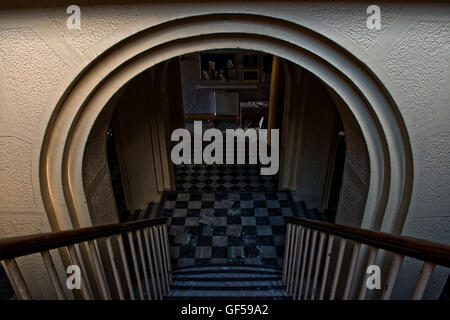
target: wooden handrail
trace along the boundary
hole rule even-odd
[[[0,239],[0,260],[4,260],[18,257],[43,251],[57,248],[86,241],[140,229],[152,226],[166,223],[166,218],[158,218],[156,219],[150,219],[121,223],[97,226],[76,229],[36,234],[14,237]]]
[[[400,254],[425,261],[444,266],[450,267],[450,245],[416,238],[412,237],[382,232],[336,224],[294,217],[286,217],[286,222],[289,223],[299,225],[332,234],[368,245]]]

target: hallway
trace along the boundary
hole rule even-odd
[[[184,164],[175,166],[176,191],[165,192],[160,203],[159,216],[168,217],[169,239],[171,249],[172,265],[177,268],[195,265],[225,264],[230,265],[255,265],[281,267],[286,233],[284,217],[293,215],[292,200],[287,192],[278,190],[278,175],[260,175],[260,165],[239,164],[229,165]],[[208,123],[204,122],[204,128],[215,127],[223,132],[230,128],[234,129],[238,127],[234,121],[219,120]],[[188,120],[185,125],[188,130],[192,129],[193,122]],[[246,163],[248,163],[248,149],[246,149]]]
[[[188,164],[174,165],[176,190],[181,191],[221,192],[235,192],[256,191],[260,190],[267,191],[274,191],[278,190],[278,174],[272,175],[260,175],[260,165],[256,164],[255,165],[249,164],[248,153],[248,149],[246,149],[245,156],[245,164],[222,165],[218,164],[207,165],[205,164]],[[225,135],[226,129],[237,129],[241,127],[234,121],[229,120],[217,120],[213,121],[202,121],[203,130],[210,128],[215,128],[221,131]],[[193,120],[185,120],[185,127],[193,135]],[[210,143],[203,142],[203,149]],[[236,160],[237,153],[236,144],[234,152]],[[223,154],[226,154],[225,144]]]
[[[280,268],[283,261],[286,229],[285,218],[292,216],[333,222],[339,198],[343,166],[333,173],[340,179],[328,179],[334,169],[335,147],[339,130],[344,131],[336,106],[325,87],[310,73],[284,60],[275,59],[275,68],[286,69],[285,79],[272,79],[272,69],[262,65],[260,70],[267,69],[267,81],[249,89],[228,89],[226,83],[214,84],[213,89],[201,89],[188,87],[179,101],[173,101],[173,105],[184,106],[177,111],[170,111],[157,104],[148,106],[146,100],[155,98],[164,100],[156,89],[138,101],[142,106],[133,113],[128,106],[132,104],[138,105],[135,100],[145,87],[154,87],[156,82],[150,79],[151,70],[131,85],[122,96],[111,122],[109,140],[108,157],[117,210],[121,221],[144,219],[158,216],[167,218],[172,264],[175,268],[204,265],[252,265]],[[212,129],[226,137],[228,130],[251,129],[258,135],[258,130],[275,129],[280,131],[281,142],[278,148],[277,173],[273,175],[261,175],[261,164],[249,164],[250,145],[247,138],[244,149],[243,164],[237,164],[238,143],[234,143],[234,164],[225,164],[225,158],[214,164],[193,164],[194,148],[187,149],[190,156],[186,164],[170,163],[171,151],[175,144],[171,137],[174,128],[184,128],[195,139],[194,122],[201,130],[200,140],[208,129]],[[167,64],[180,65],[181,80],[192,73],[196,83],[202,84],[207,80],[197,78],[196,70],[184,69],[189,61],[201,61],[200,57],[184,56]],[[271,90],[271,84],[280,94],[288,84],[296,92],[278,100]],[[334,212],[328,214],[325,210],[331,202],[327,200],[327,193],[336,197]],[[226,114],[217,113],[223,105],[240,107]],[[136,131],[138,119],[151,119]],[[203,151],[210,145],[211,139],[203,139],[201,145]],[[227,155],[227,145],[223,143],[223,155]],[[140,204],[131,206],[134,196]],[[336,187],[332,189],[330,184],[336,180]],[[296,81],[286,80],[289,75]],[[150,151],[143,155],[145,147]],[[341,142],[345,149],[344,136]]]

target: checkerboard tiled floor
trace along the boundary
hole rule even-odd
[[[281,266],[284,253],[285,227],[284,217],[293,215],[287,192],[171,192],[165,194],[160,210],[160,215],[168,217],[169,236],[173,266],[178,267],[200,264],[220,264],[227,263]]]
[[[253,190],[276,191],[278,187],[278,175],[261,175],[260,170],[261,166],[257,164],[253,165],[248,164],[249,162],[248,145],[246,145],[245,160],[245,164],[237,164],[237,145],[235,142],[234,146],[235,164],[221,165],[189,164],[175,165],[176,191],[244,191]],[[224,120],[211,122],[203,121],[202,126],[203,130],[213,127],[220,130],[225,134],[225,129],[235,129],[239,127],[234,121]],[[189,120],[185,122],[185,127],[193,134],[193,121]],[[211,142],[203,141],[203,149]],[[226,155],[226,144],[224,143],[223,155]],[[194,150],[192,148],[192,160]]]
[[[273,191],[277,190],[278,184],[277,175],[260,175],[260,165],[192,165],[179,165],[175,167],[176,179],[176,190],[181,191],[241,191],[256,190]]]

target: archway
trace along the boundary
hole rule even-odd
[[[106,51],[75,77],[58,102],[46,132],[41,153],[40,166],[41,189],[50,224],[53,230],[91,225],[82,182],[82,159],[87,138],[95,120],[111,97],[127,82],[141,72],[160,62],[185,53],[221,48],[258,50],[276,55],[299,65],[313,73],[325,82],[348,106],[357,120],[363,132],[369,152],[371,171],[369,194],[361,227],[400,233],[408,208],[412,184],[412,160],[408,135],[397,108],[387,91],[368,68],[338,45],[318,34],[301,26],[278,19],[262,16],[239,14],[221,14],[184,18],[164,23],[140,32],[124,40]]]

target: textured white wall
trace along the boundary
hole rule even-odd
[[[127,36],[161,22],[185,16],[212,13],[251,13],[281,18],[303,25],[333,40],[370,67],[390,93],[398,106],[410,136],[414,161],[414,186],[409,212],[403,233],[437,241],[449,242],[450,208],[450,93],[449,51],[450,41],[450,4],[380,3],[382,24],[381,31],[371,31],[366,28],[366,10],[368,3],[352,4],[346,3],[294,2],[236,3],[208,1],[204,3],[163,3],[132,6],[85,6],[81,0],[82,30],[70,30],[66,28],[66,7],[26,8],[20,10],[0,9],[0,191],[0,237],[18,234],[41,232],[49,229],[39,185],[39,159],[44,133],[55,105],[51,103],[71,82],[76,74],[103,51]]]

